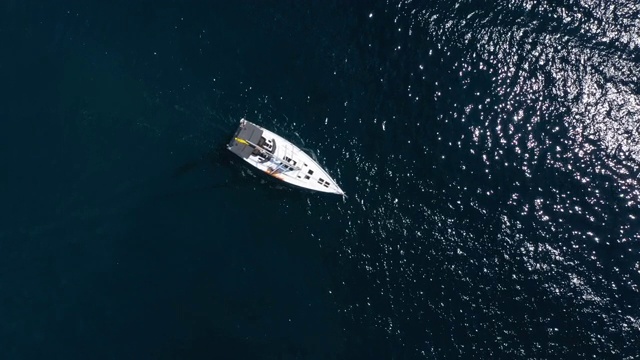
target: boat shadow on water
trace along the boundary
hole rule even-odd
[[[312,192],[283,185],[269,176],[254,169],[228,152],[223,146],[192,160],[184,163],[167,174],[156,176],[149,179],[140,181],[122,191],[114,192],[109,200],[83,206],[82,211],[69,209],[59,211],[62,215],[53,217],[37,224],[32,224],[27,228],[9,233],[0,233],[0,237],[13,235],[28,234],[32,236],[43,236],[93,222],[110,221],[140,211],[140,207],[149,202],[156,203],[170,202],[213,193],[220,191],[240,192],[249,189],[262,189],[268,198],[273,198],[279,201],[284,198],[297,199],[306,199]],[[205,180],[196,176],[201,176],[205,173]]]
[[[221,170],[228,174],[227,179],[185,189],[173,191],[159,196],[156,199],[165,199],[202,194],[213,190],[251,188],[259,188],[277,190],[279,198],[290,196],[294,198],[300,198],[317,193],[312,191],[292,186],[285,185],[271,176],[252,167],[245,162],[238,159],[223,146],[202,155],[201,157],[185,163],[176,168],[173,172],[171,177],[176,181],[180,181],[187,178],[198,171],[213,171],[217,172]]]

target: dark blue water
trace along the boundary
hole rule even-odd
[[[359,2],[33,1],[6,0],[0,5],[1,77],[0,174],[0,359],[518,359],[640,359],[640,189],[640,5],[636,2],[448,1],[363,4]],[[288,189],[253,173],[223,149],[242,116],[310,148],[350,196],[346,200]]]

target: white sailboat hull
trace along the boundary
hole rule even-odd
[[[259,170],[277,179],[289,184],[314,191],[344,195],[344,191],[340,188],[334,179],[314,160],[307,154],[289,141],[272,132],[246,120],[242,119],[234,137],[227,146],[228,149]]]

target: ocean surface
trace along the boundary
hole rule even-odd
[[[635,0],[362,1],[64,1],[5,0],[0,3],[0,161],[0,359],[640,359],[640,4]],[[312,152],[347,193],[349,198],[311,193],[283,186],[252,171],[224,149],[242,117],[275,131]]]

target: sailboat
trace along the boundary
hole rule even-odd
[[[240,123],[238,128],[227,146],[229,150],[257,169],[279,180],[292,185],[314,191],[336,194],[345,196],[345,192],[341,189],[335,180],[315,161],[307,154],[289,141],[278,135],[243,118]]]

